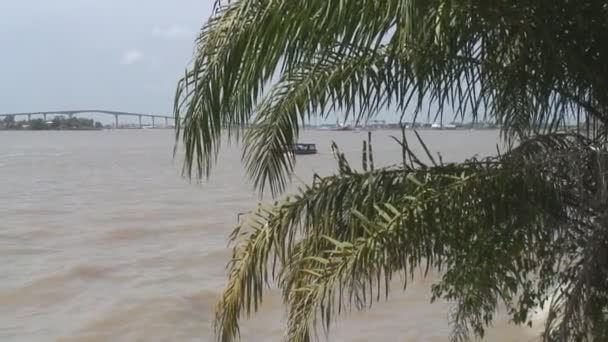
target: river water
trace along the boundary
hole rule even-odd
[[[127,130],[84,132],[0,132],[0,341],[213,341],[213,308],[226,279],[225,267],[231,253],[226,247],[228,235],[236,223],[236,213],[253,208],[259,198],[247,181],[240,163],[240,150],[234,145],[224,148],[218,165],[209,181],[198,184],[181,177],[181,156],[173,157],[173,132],[168,130]],[[397,285],[388,302],[375,304],[370,311],[350,314],[338,320],[327,341],[445,341],[449,335],[447,303],[429,304],[431,280],[416,280],[404,294]],[[297,174],[302,181],[309,181],[313,173],[328,174],[336,169],[329,145],[334,139],[353,161],[360,161],[361,142],[366,134],[351,132],[307,131],[301,141],[317,143],[320,154],[298,157]],[[483,156],[496,153],[497,131],[427,131],[422,133],[430,148],[441,152],[445,160],[461,160],[476,154]],[[275,291],[270,291],[261,313],[242,325],[242,341],[280,341],[284,330],[284,309]],[[539,336],[538,323],[533,329],[513,327],[500,315],[487,337],[487,341],[527,341]],[[376,164],[385,165],[399,161],[400,149],[388,136],[400,132],[378,131],[373,134]]]

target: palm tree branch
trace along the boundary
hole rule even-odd
[[[221,332],[222,340],[231,341],[238,331],[238,321],[243,304],[249,310],[253,306],[255,311],[262,295],[261,289],[268,280],[267,264],[271,254],[283,268],[278,277],[287,303],[294,303],[295,298],[310,301],[324,299],[318,293],[299,297],[306,291],[299,289],[313,284],[310,277],[327,271],[305,266],[333,255],[325,236],[333,240],[351,244],[369,236],[370,229],[360,218],[365,217],[370,222],[387,216],[378,212],[378,206],[388,202],[402,209],[410,223],[401,225],[407,229],[418,229],[404,234],[410,238],[399,249],[408,257],[395,257],[400,260],[407,260],[416,267],[425,258],[431,267],[461,270],[477,259],[463,259],[457,252],[476,245],[475,250],[484,250],[479,242],[499,244],[505,233],[521,232],[518,241],[542,241],[541,237],[552,240],[546,229],[551,228],[550,234],[559,232],[547,219],[547,210],[553,209],[551,217],[561,219],[568,215],[555,213],[561,209],[549,194],[560,195],[560,192],[542,188],[555,183],[547,179],[553,164],[546,166],[541,170],[521,167],[524,162],[535,161],[534,165],[542,165],[548,161],[556,162],[569,147],[583,141],[568,135],[558,135],[551,137],[539,137],[502,156],[501,160],[470,161],[463,164],[449,164],[414,170],[410,168],[380,169],[359,174],[344,166],[347,172],[324,178],[301,190],[299,194],[277,203],[269,209],[263,206],[252,215],[254,221],[244,233],[240,227],[233,236],[238,241],[226,291],[218,308],[217,327],[228,327]],[[436,296],[455,300],[464,296],[457,285],[462,285],[461,271],[447,272],[444,287],[436,287]],[[515,279],[517,287],[523,283],[516,275],[521,271],[508,265],[493,272],[501,272],[502,279]],[[514,294],[504,289],[489,288],[488,292],[507,300]],[[486,316],[475,316],[475,332],[482,333],[480,317],[484,317],[483,323],[492,317],[487,309]],[[498,235],[488,235],[488,239],[480,239],[480,227],[488,227],[487,235],[494,231],[490,227],[497,227]],[[508,198],[501,197],[503,187],[523,191]],[[309,331],[298,325],[294,336],[308,336]],[[533,252],[522,250],[522,258],[532,258]],[[548,148],[558,152],[549,156],[545,155]],[[562,205],[570,206],[565,198],[560,198]],[[519,310],[526,313],[531,303]],[[516,259],[520,264],[527,265],[532,263]],[[358,283],[367,278],[363,275],[356,279]],[[277,275],[273,269],[269,276],[275,279]],[[441,208],[441,218],[437,218],[437,208]],[[393,270],[408,269],[389,265]],[[505,251],[514,252],[511,247],[505,245]],[[313,319],[315,315],[307,312],[306,317]],[[256,256],[247,260],[240,255]],[[236,290],[251,287],[249,292]],[[529,177],[533,170],[538,177]],[[329,289],[327,285],[321,284],[321,289]],[[494,307],[485,302],[486,309]],[[518,249],[530,245],[516,245]],[[342,284],[340,288],[347,288],[349,284]],[[325,309],[331,304],[323,302]],[[360,293],[353,298],[363,298]],[[480,276],[477,272],[468,276]],[[294,317],[302,315],[294,311]],[[483,208],[482,203],[492,206]],[[304,308],[309,304],[299,303]]]

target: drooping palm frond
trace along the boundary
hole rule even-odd
[[[283,125],[256,125],[248,151],[260,151],[261,138],[281,130],[286,137],[296,137],[294,128],[310,115],[323,115],[319,100],[331,93],[332,105],[321,107],[366,113],[370,102],[406,109],[412,103],[414,115],[427,103],[437,109],[437,115],[452,111],[459,116],[485,117],[498,120],[508,136],[554,131],[575,117],[588,116],[607,123],[608,95],[603,91],[608,85],[608,67],[602,61],[608,57],[608,49],[601,43],[608,40],[608,8],[602,0],[587,0],[582,3],[567,1],[505,1],[493,2],[465,0],[394,0],[382,2],[367,0],[308,0],[304,2],[255,0],[240,0],[218,6],[218,11],[203,28],[194,62],[179,85],[176,100],[176,119],[178,134],[186,147],[185,171],[189,173],[196,167],[198,176],[208,172],[217,154],[222,132],[237,133],[251,122],[252,117],[257,114],[261,123],[273,113]],[[256,164],[250,157],[247,170],[259,186],[269,183],[272,189],[280,190],[291,169],[289,158],[272,152]],[[301,90],[319,73],[319,63],[335,71],[365,50],[375,54],[381,50],[388,52],[383,64],[371,57],[358,71],[374,71],[354,78],[350,72],[335,73],[330,83],[308,88],[304,96]],[[296,103],[307,112],[296,121],[290,109],[278,117],[278,104]],[[388,90],[369,97],[369,86],[389,85]],[[277,74],[282,82],[267,95],[267,89]],[[355,79],[361,86],[357,89],[349,86]],[[571,18],[586,18],[584,25]]]
[[[254,179],[256,187],[263,190],[267,181],[271,187],[271,192],[276,195],[283,190],[285,185],[284,175],[289,175],[293,170],[293,159],[283,155],[285,147],[297,143],[300,126],[310,120],[311,116],[318,113],[322,115],[338,107],[347,108],[352,105],[341,103],[344,92],[352,93],[365,92],[365,102],[359,105],[365,108],[365,113],[373,113],[381,107],[382,92],[387,89],[385,77],[376,73],[382,72],[382,67],[386,60],[386,54],[381,51],[366,50],[355,52],[348,58],[344,59],[335,53],[319,56],[310,64],[304,65],[283,77],[271,90],[256,110],[257,116],[244,138],[244,149],[243,158],[248,168],[248,172]]]
[[[380,170],[372,174],[361,174],[353,172],[337,150],[341,171],[339,175],[321,179],[310,187],[305,187],[299,194],[270,206],[262,206],[252,213],[242,225],[234,231],[232,237],[236,244],[230,274],[230,280],[218,305],[218,313],[216,324],[222,340],[229,341],[233,339],[238,328],[238,319],[242,313],[250,314],[255,306],[262,298],[262,289],[268,280],[266,267],[271,254],[284,265],[290,257],[297,235],[315,227],[319,230],[323,229],[328,234],[340,231],[347,235],[353,233],[352,229],[348,229],[352,219],[348,213],[347,207],[358,205],[361,212],[367,212],[374,207],[360,208],[361,204],[371,200],[391,201],[394,196],[399,196],[408,182],[400,170]]]
[[[592,156],[588,174],[577,175],[586,186],[580,188],[582,193],[577,194],[578,200],[582,202],[582,207],[586,208],[587,214],[580,222],[585,229],[573,230],[565,250],[572,255],[560,272],[560,285],[553,296],[544,336],[546,341],[558,341],[581,340],[596,341],[608,339],[608,232],[606,228],[608,223],[608,189],[607,185],[608,177],[608,153],[604,150],[595,151]]]
[[[462,164],[442,164],[414,169],[408,166],[362,172],[353,171],[341,158],[341,173],[321,179],[295,196],[253,212],[250,220],[233,234],[236,244],[228,285],[218,305],[216,326],[221,340],[232,341],[237,334],[239,317],[253,313],[262,299],[262,288],[274,279],[281,288],[289,311],[287,337],[288,341],[309,341],[318,321],[328,330],[332,318],[350,304],[362,308],[388,294],[388,284],[395,274],[401,272],[406,281],[418,267],[441,271],[442,279],[432,287],[434,298],[444,298],[457,304],[454,314],[455,340],[468,338],[470,332],[482,336],[499,303],[505,303],[516,323],[528,322],[530,312],[546,300],[557,285],[571,284],[571,279],[560,278],[559,265],[574,261],[565,249],[586,249],[579,234],[588,233],[590,212],[582,201],[580,190],[593,188],[586,182],[593,177],[591,159],[595,152],[587,148],[585,139],[564,134],[539,137],[498,158],[468,161]],[[576,166],[564,170],[563,163]]]
[[[293,157],[283,153],[283,145],[297,142],[300,124],[338,109],[358,118],[372,118],[382,106],[416,117],[425,113],[443,119],[443,115],[493,119],[502,125],[504,137],[522,140],[522,146],[495,159],[425,166],[404,144],[403,166],[374,170],[358,173],[338,153],[340,174],[320,179],[293,196],[252,213],[250,222],[235,232],[236,247],[228,285],[218,307],[217,328],[222,340],[231,341],[237,334],[239,316],[256,311],[265,281],[278,281],[289,309],[288,337],[293,340],[309,340],[320,316],[325,328],[344,304],[369,304],[395,272],[407,272],[418,266],[442,269],[442,278],[433,289],[434,296],[456,302],[454,340],[482,334],[499,302],[506,304],[515,322],[526,322],[531,307],[547,302],[556,287],[546,339],[589,339],[605,330],[607,299],[605,244],[606,187],[602,148],[591,149],[584,139],[552,134],[572,120],[587,122],[586,135],[597,143],[608,136],[608,64],[608,5],[602,0],[485,1],[481,0],[244,0],[217,2],[217,11],[202,29],[194,62],[178,85],[175,106],[177,136],[186,148],[185,173],[199,177],[210,172],[224,133],[239,140],[244,131],[244,159],[249,175],[260,190],[268,186],[274,195],[283,190],[293,168]],[[281,271],[269,271],[269,261]]]

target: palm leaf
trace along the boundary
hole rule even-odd
[[[194,59],[177,88],[175,104],[177,138],[185,147],[184,172],[191,177],[209,175],[224,136],[240,141],[244,131],[244,163],[258,190],[269,187],[274,196],[284,189],[295,165],[292,156],[282,154],[282,146],[297,142],[300,126],[315,117],[343,111],[359,120],[372,118],[382,109],[394,110],[402,121],[408,112],[416,120],[425,113],[428,120],[443,120],[445,115],[494,120],[501,125],[503,138],[521,143],[519,147],[495,158],[453,164],[435,163],[431,152],[424,148],[433,165],[424,165],[402,140],[403,163],[393,167],[356,172],[338,151],[339,172],[303,188],[294,196],[257,210],[251,216],[252,221],[235,231],[235,252],[227,288],[218,306],[217,329],[223,341],[233,340],[238,332],[238,318],[256,311],[266,281],[277,279],[289,308],[288,337],[294,340],[311,340],[319,317],[326,328],[342,306],[353,302],[359,309],[388,292],[386,285],[394,272],[410,273],[417,266],[440,269],[444,277],[433,288],[434,297],[453,301],[454,340],[465,339],[472,333],[482,336],[499,302],[505,303],[516,324],[526,322],[531,308],[547,301],[554,288],[562,288],[564,293],[555,296],[545,338],[581,339],[606,336],[604,308],[608,307],[604,261],[606,192],[605,149],[589,144],[605,142],[608,119],[608,46],[608,6],[601,0],[570,1],[392,0],[244,0],[216,2],[216,12],[201,30]],[[556,134],[574,120],[586,122],[586,137]],[[366,144],[364,162],[369,166],[371,150]],[[597,269],[600,277],[588,276]]]
[[[584,6],[573,6],[565,1],[491,4],[478,1],[444,1],[391,0],[380,4],[376,1],[308,0],[305,6],[289,1],[241,0],[219,7],[218,12],[203,28],[194,62],[179,85],[176,100],[177,133],[186,147],[185,172],[191,175],[194,167],[199,175],[208,174],[219,149],[223,129],[230,136],[247,127],[255,113],[261,116],[253,129],[264,130],[252,135],[246,146],[260,154],[259,140],[273,132],[292,132],[276,142],[297,138],[296,126],[312,115],[325,115],[333,109],[373,116],[381,106],[394,107],[403,111],[412,110],[415,118],[429,103],[436,107],[435,119],[449,109],[457,116],[471,115],[475,118],[493,118],[503,125],[505,136],[520,136],[531,133],[556,131],[578,115],[592,116],[605,123],[608,97],[593,89],[604,89],[608,85],[606,67],[599,63],[608,52],[598,44],[608,38],[608,29],[603,18],[582,28],[573,24],[571,17],[590,15],[605,18],[608,10],[598,1],[587,1]],[[275,191],[282,190],[293,165],[288,159],[277,157],[276,150],[271,149],[259,162],[245,154],[248,169],[259,188],[267,184]],[[265,124],[271,116],[278,119],[281,108],[286,109],[278,121],[284,123],[273,128]],[[268,92],[267,87],[277,73],[281,81]],[[310,82],[325,70],[327,76],[312,86]],[[352,73],[347,66],[354,59],[360,62]],[[582,48],[591,52],[584,55],[578,53]]]
[[[218,327],[230,327],[220,332],[223,340],[232,340],[238,330],[239,311],[232,308],[244,305],[247,313],[260,302],[270,257],[283,268],[269,272],[282,289],[289,308],[288,337],[289,341],[308,341],[319,318],[329,330],[329,321],[346,306],[354,304],[360,309],[388,294],[388,284],[395,272],[403,272],[407,280],[419,266],[443,271],[443,279],[433,287],[434,297],[447,299],[458,304],[454,314],[455,340],[470,330],[481,337],[499,302],[506,304],[516,322],[527,322],[529,313],[558,282],[555,269],[564,246],[560,243],[570,232],[569,225],[578,223],[588,212],[579,208],[577,189],[586,188],[577,178],[589,165],[591,153],[582,137],[558,135],[531,140],[498,159],[473,160],[460,164],[447,164],[418,169],[396,167],[359,173],[343,167],[347,172],[324,178],[289,199],[254,213],[255,222],[244,235],[238,230],[239,242],[234,254],[256,256],[244,263],[239,256],[234,259],[226,292],[218,308]],[[563,174],[556,166],[577,157],[580,170]],[[237,291],[244,283],[253,288],[249,292]],[[543,274],[536,280],[527,276],[534,273]],[[566,153],[580,147],[578,154]]]

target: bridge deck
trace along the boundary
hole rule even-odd
[[[48,111],[32,112],[10,113],[0,113],[0,117],[13,116],[21,116],[44,115],[71,115],[87,113],[96,114],[104,114],[116,116],[126,116],[145,117],[149,117],[170,119],[174,119],[174,116],[153,114],[137,113],[116,111],[98,110],[66,110],[62,111]]]

